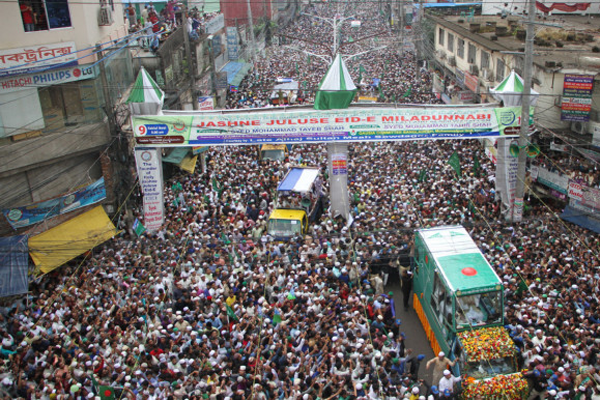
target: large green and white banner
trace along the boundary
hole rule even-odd
[[[490,108],[433,106],[426,108],[385,108],[293,111],[269,109],[252,112],[227,111],[192,114],[149,116],[133,116],[134,135],[138,146],[195,146],[218,145],[243,145],[271,143],[357,142],[432,139],[461,139],[506,136],[519,136],[521,107]]]

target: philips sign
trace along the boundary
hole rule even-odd
[[[56,69],[45,72],[27,75],[19,75],[0,80],[0,93],[6,93],[30,88],[34,88],[82,80],[95,78],[98,73],[97,67],[84,67],[79,66],[57,70]]]

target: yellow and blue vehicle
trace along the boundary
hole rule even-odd
[[[319,175],[319,169],[315,167],[293,167],[288,172],[279,185],[277,189],[276,205],[268,220],[267,231],[275,240],[280,241],[287,240],[297,235],[302,235],[307,233],[310,216],[319,208],[318,203],[322,195],[322,186],[321,179]]]

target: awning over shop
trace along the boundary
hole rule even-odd
[[[192,148],[186,147],[175,147],[168,156],[162,158],[162,161],[165,162],[176,164],[180,164],[188,154],[191,149]]]
[[[246,75],[252,68],[252,63],[247,63],[241,60],[237,62],[230,62],[223,67],[222,72],[227,72],[227,79],[228,85],[235,86],[239,86],[242,80]]]
[[[188,154],[178,165],[181,169],[191,174],[193,174],[195,170],[197,162],[198,156],[199,155],[195,155],[193,156]]]
[[[101,205],[78,216],[45,232],[30,238],[29,243],[30,254],[38,270],[42,273],[47,273],[111,238],[117,233],[115,227]]]
[[[28,237],[25,235],[6,237],[0,238],[0,283],[0,297],[4,297],[26,293],[28,292],[28,280],[27,276],[28,270]]]
[[[560,216],[562,219],[580,226],[600,234],[600,219],[595,218],[592,214],[584,212],[586,211],[576,209],[569,205],[567,205],[564,211]]]

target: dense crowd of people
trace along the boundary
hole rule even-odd
[[[333,17],[336,13],[326,12],[332,8],[325,4],[318,5],[313,4],[291,24],[279,30],[276,38],[286,46],[272,46],[267,48],[264,55],[257,57],[254,71],[244,78],[239,87],[227,94],[226,108],[248,108],[267,107],[281,104],[276,88],[281,78],[291,79],[298,83],[294,101],[286,101],[285,104],[312,104],[321,80],[327,71],[333,50]],[[414,54],[402,51],[398,46],[397,39],[398,35],[392,31],[385,15],[372,7],[370,3],[357,4],[351,12],[355,15],[360,15],[361,27],[355,28],[351,27],[352,19],[340,23],[338,18],[340,37],[338,45],[339,51],[345,55],[346,64],[355,84],[359,89],[357,100],[361,97],[379,100],[383,102],[433,104],[440,103],[431,89],[432,79],[430,72],[417,66]]]
[[[296,145],[285,161],[261,162],[252,147],[213,148],[207,153],[207,170],[173,177],[166,185],[166,222],[158,232],[135,235],[130,224],[134,217],[141,219],[141,196],[130,206],[134,215],[122,217],[124,232],[90,253],[31,283],[28,301],[9,305],[0,316],[0,394],[8,398],[47,399],[79,399],[103,397],[138,399],[425,399],[454,398],[456,377],[448,376],[447,365],[454,363],[443,354],[427,363],[412,347],[426,336],[405,338],[401,323],[402,311],[389,287],[402,279],[406,299],[413,259],[413,231],[417,228],[460,224],[466,227],[506,287],[506,326],[519,349],[519,355],[534,398],[598,399],[598,278],[600,239],[596,234],[560,220],[556,210],[532,195],[525,210],[525,222],[508,226],[495,195],[495,167],[486,157],[479,140],[351,144],[348,162],[352,225],[326,212],[302,235],[280,244],[268,235],[266,220],[273,209],[276,186],[292,164],[318,166],[326,177],[326,148],[321,145]],[[327,67],[282,47],[267,50],[267,56],[228,100],[229,108],[266,107],[273,77],[282,76],[300,78],[314,89]],[[357,75],[363,65],[366,79],[382,75],[383,97],[419,103],[434,102],[427,72],[417,76],[411,57],[372,52],[348,65]],[[287,36],[326,34],[327,28],[302,17],[306,30],[289,27]],[[462,171],[460,177],[447,161],[455,151],[460,155]],[[422,380],[426,364],[434,369],[434,381]],[[387,26],[376,11],[370,17]],[[312,95],[308,89],[303,97],[309,103]]]

